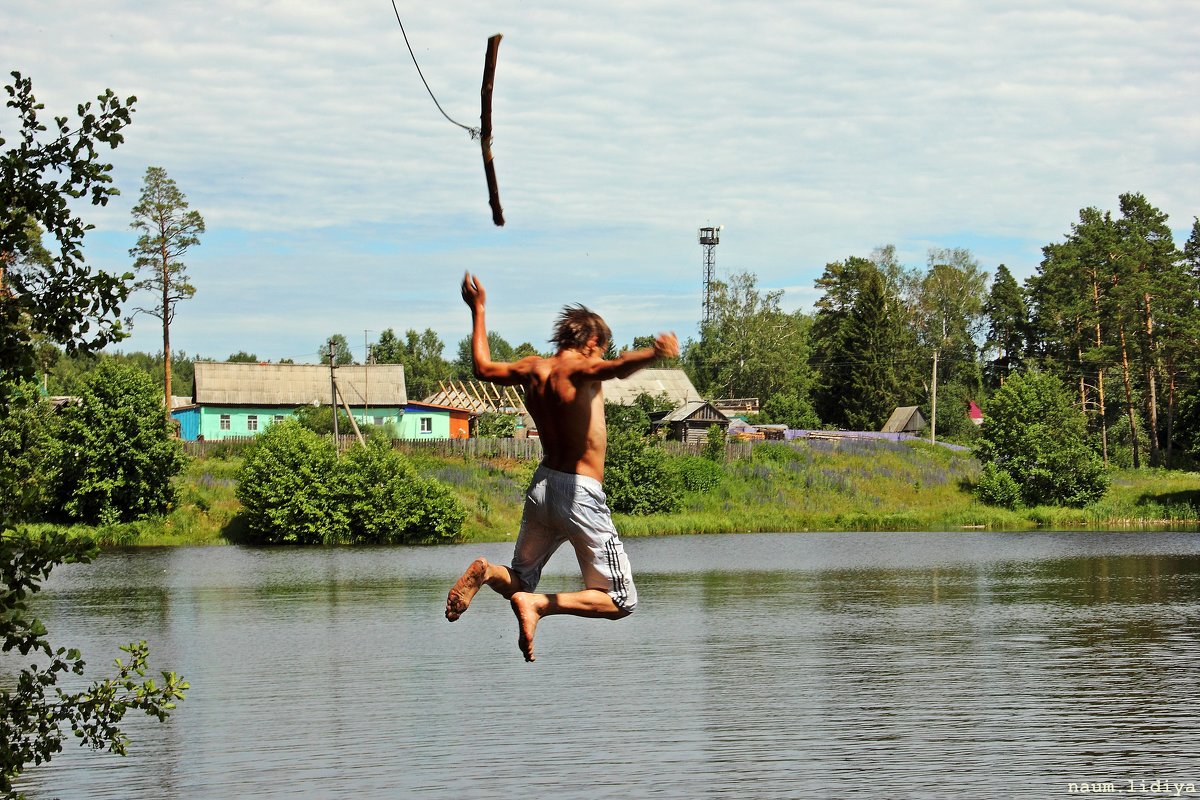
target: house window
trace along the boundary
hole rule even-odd
[[[247,430],[253,432],[258,430],[258,415],[247,415]]]
[[[373,424],[377,426],[382,426],[387,424],[387,417],[381,416],[376,416],[372,418]]]
[[[221,414],[219,418],[219,429],[223,431],[231,430],[231,416],[228,414]]]
[[[425,434],[432,433],[432,427],[433,417],[420,417],[420,433]]]
[[[284,421],[285,417],[284,415],[275,415],[273,418],[273,422],[278,423]]]

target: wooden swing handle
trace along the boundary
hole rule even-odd
[[[480,139],[485,172],[493,221],[496,226],[503,226],[505,222],[500,201],[497,181],[491,148],[492,132],[492,99],[493,85],[498,53],[498,49],[502,34],[495,34],[488,39],[481,92],[481,128]]]

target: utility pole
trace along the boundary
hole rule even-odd
[[[338,397],[335,373],[336,367],[336,354],[334,341],[331,337],[329,341],[329,356],[331,387],[331,408],[333,423],[333,432],[335,447],[339,445],[338,414]]]
[[[364,400],[363,425],[367,424],[369,408],[369,382],[370,366],[372,362],[372,350],[369,341],[368,335],[371,331],[364,328],[364,343],[365,347],[364,366]]]

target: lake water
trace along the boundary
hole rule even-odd
[[[50,764],[30,770],[22,788],[35,800],[162,798],[656,798],[1033,798],[1073,796],[1071,784],[1110,785],[1116,796],[1155,796],[1150,787],[1192,783],[1200,796],[1200,535],[1177,533],[969,533],[748,534],[628,540],[638,585],[640,609],[622,622],[554,617],[541,622],[535,664],[524,663],[516,647],[516,624],[506,603],[485,588],[460,622],[442,619],[445,591],[474,555],[507,562],[511,546],[324,550],[217,548],[115,552],[55,571],[37,606],[56,644],[82,647],[91,674],[106,672],[119,644],[143,638],[150,643],[152,664],[182,672],[193,688],[168,725],[131,717],[126,727],[134,739],[128,758],[82,751],[72,743]],[[551,561],[543,589],[577,589],[576,568],[568,548]]]

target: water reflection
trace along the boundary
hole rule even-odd
[[[1167,778],[1198,781],[1191,730],[1200,694],[1195,686],[1200,592],[1200,542],[1192,534],[816,534],[663,538],[628,542],[643,600],[636,615],[618,623],[552,617],[538,631],[538,663],[525,665],[516,650],[515,624],[505,604],[487,594],[454,626],[440,619],[446,588],[473,555],[506,560],[510,547],[312,551],[220,549],[111,553],[91,565],[58,570],[38,608],[57,642],[81,646],[96,667],[128,639],[150,639],[153,659],[185,674],[195,688],[170,725],[137,722],[129,759],[69,751],[29,776],[30,798],[474,797],[492,793],[537,797],[1066,797],[1067,782]],[[576,565],[566,556],[548,565],[547,588],[575,588]]]

